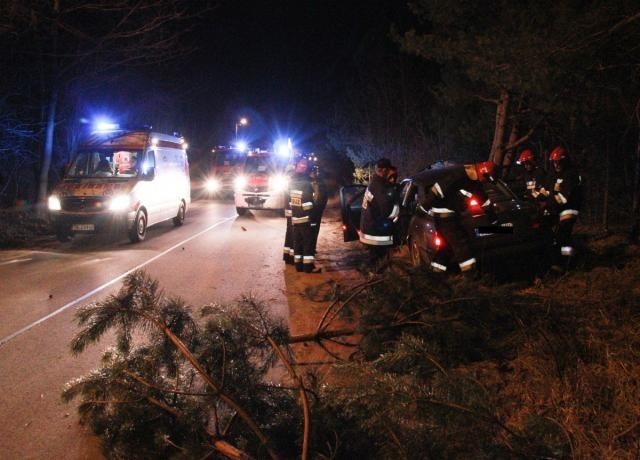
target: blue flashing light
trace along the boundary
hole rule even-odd
[[[275,142],[274,147],[276,154],[282,157],[290,157],[293,152],[293,147],[292,142],[290,138],[286,139],[280,139]]]
[[[119,129],[119,124],[103,119],[100,119],[93,122],[93,133],[107,133],[115,131]]]
[[[248,148],[248,145],[246,141],[241,141],[243,140],[239,141],[235,144],[236,151],[237,150],[242,153],[246,152]]]

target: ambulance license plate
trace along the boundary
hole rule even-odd
[[[95,225],[93,224],[73,224],[71,228],[72,231],[80,231],[91,232],[95,231]]]

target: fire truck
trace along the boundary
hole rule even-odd
[[[290,166],[292,161],[291,157],[280,155],[270,151],[262,150],[249,151],[240,173],[234,178],[234,198],[236,209],[239,215],[245,214],[247,210],[275,210],[284,215],[286,195],[288,187]]]
[[[209,196],[227,195],[233,192],[233,183],[235,178],[241,171],[247,156],[242,149],[223,146],[219,146],[212,149],[209,163],[207,167],[207,175],[205,185],[205,190]]]

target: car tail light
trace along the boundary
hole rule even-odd
[[[472,196],[467,199],[467,206],[470,211],[474,213],[482,213],[483,210],[479,200],[476,196]]]
[[[436,232],[433,239],[433,243],[436,249],[439,249],[443,247],[444,245],[444,240],[439,233]]]
[[[347,226],[343,224],[342,226],[342,230],[345,231],[347,230]]]

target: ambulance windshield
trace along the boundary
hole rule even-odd
[[[67,177],[80,177],[84,178],[93,177],[135,177],[140,174],[140,166],[142,163],[142,152],[134,150],[119,150],[98,149],[94,150],[80,151],[71,164],[67,172]]]

